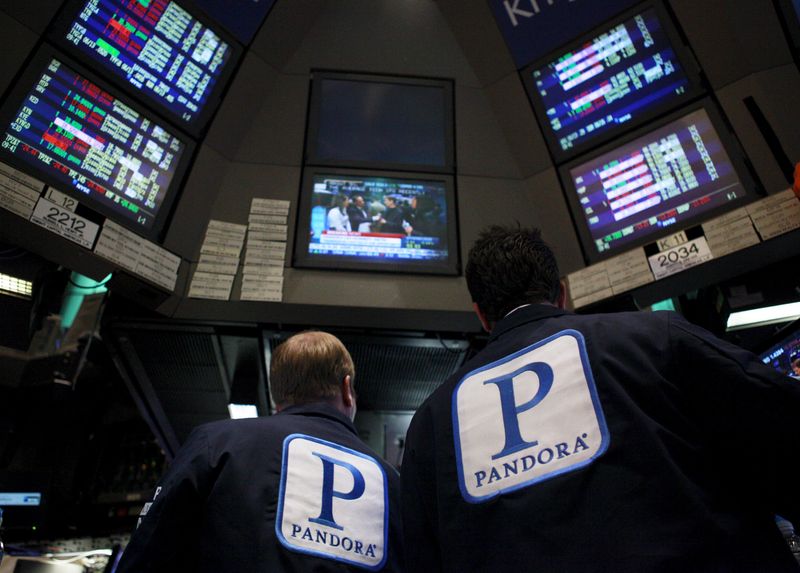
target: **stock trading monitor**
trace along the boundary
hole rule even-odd
[[[235,62],[234,46],[175,2],[170,0],[72,0],[56,21],[52,35],[57,44],[79,54],[82,60],[98,65],[117,83],[136,97],[142,97],[174,120],[184,129],[197,134],[218,102],[219,93]]]
[[[173,189],[179,182],[191,153],[192,144],[178,137],[155,120],[145,116],[96,83],[75,66],[53,51],[45,49],[38,53],[0,111],[2,138],[0,152],[4,160],[70,194],[109,217],[147,236],[154,235],[168,210],[166,203],[174,197]]]
[[[420,175],[412,175],[407,178],[368,175],[342,170],[320,170],[308,169],[305,177],[300,205],[295,258],[296,266],[442,274],[457,274],[457,255],[453,183],[452,178]]]
[[[771,345],[767,350],[758,355],[764,364],[772,367],[782,373],[795,378],[800,382],[800,321],[797,321],[789,326],[781,333],[782,338],[776,343]]]
[[[577,160],[563,167],[561,173],[567,188],[568,196],[588,258],[594,260],[680,230],[715,211],[726,210],[747,201],[749,184],[743,183],[746,172],[740,165],[733,138],[724,134],[721,122],[708,102],[684,116],[673,114],[672,120],[658,128],[601,153],[588,160]]]
[[[639,125],[699,93],[700,85],[696,75],[688,71],[687,58],[679,52],[681,44],[669,24],[669,18],[663,10],[653,6],[628,13],[617,23],[588,39],[582,40],[527,68],[522,72],[528,94],[540,120],[547,141],[557,160],[568,158],[618,134],[623,129]]]

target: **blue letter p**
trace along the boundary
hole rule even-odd
[[[365,481],[361,472],[353,465],[344,461],[335,459],[316,452],[311,453],[320,458],[323,464],[323,480],[321,506],[321,511],[319,516],[315,518],[309,518],[310,522],[321,524],[340,530],[344,529],[336,523],[333,516],[333,497],[345,500],[353,500],[358,498],[365,492]],[[336,465],[344,468],[352,474],[354,483],[351,492],[342,492],[334,489],[334,477]]]

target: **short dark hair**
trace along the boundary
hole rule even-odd
[[[335,397],[344,378],[349,375],[354,383],[354,367],[352,359],[346,348],[338,338],[328,333],[320,331],[305,331],[291,337],[276,348],[272,355],[270,367],[270,391],[276,406],[285,406],[330,400]]]
[[[540,230],[535,228],[492,226],[482,230],[469,253],[465,273],[468,288],[472,298],[490,322],[496,322],[516,307],[529,303],[556,302],[560,288],[560,277],[557,262],[551,248],[542,240]]]

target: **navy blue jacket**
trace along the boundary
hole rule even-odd
[[[590,572],[773,573],[799,570],[773,522],[776,513],[800,524],[800,488],[796,469],[800,453],[800,384],[760,364],[756,357],[667,312],[577,315],[545,305],[532,305],[513,312],[497,324],[486,347],[439,388],[415,414],[408,433],[401,474],[407,566],[411,571],[525,571],[569,573]]]
[[[202,425],[193,431],[165,475],[123,555],[118,571],[124,573],[183,571],[215,573],[285,571],[337,572],[370,570],[400,571],[403,557],[399,503],[399,475],[360,440],[351,421],[330,405],[322,403],[289,407],[277,415],[254,419],[228,420]],[[362,526],[359,507],[372,494],[371,504],[385,502],[380,515],[373,516],[371,539],[381,539],[372,545],[352,532]],[[290,445],[301,463],[293,475],[287,468],[287,452]],[[281,529],[281,515],[290,516],[294,510],[294,517]]]

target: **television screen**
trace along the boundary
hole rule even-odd
[[[568,197],[589,258],[593,259],[654,240],[658,237],[675,232],[714,211],[726,210],[745,201],[749,191],[742,180],[743,168],[738,174],[728,150],[735,149],[733,140],[727,135],[723,141],[721,122],[709,106],[703,106],[664,124],[660,127],[601,153],[588,160],[577,160],[561,169],[562,176],[568,190]]]
[[[217,103],[219,93],[235,62],[234,46],[175,2],[170,0],[72,0],[54,25],[53,39],[61,46],[78,53],[83,61],[95,64],[136,97],[142,97],[172,118],[183,128],[196,133]]]
[[[765,351],[758,356],[763,363],[772,367],[782,373],[800,380],[800,322],[795,322],[787,328],[788,334],[784,333],[780,341],[772,345]]]
[[[377,167],[387,169],[405,169],[444,172],[453,171],[453,126],[452,83],[448,81],[316,72],[313,77],[306,163],[314,165],[339,165],[353,167]]]
[[[674,33],[668,27],[668,17],[653,6],[626,16],[616,24],[589,39],[581,41],[540,62],[535,63],[522,71],[526,87],[550,146],[557,160],[569,157],[617,134],[622,129],[638,125],[695,94],[700,83],[689,74],[676,49],[679,44]]]
[[[109,217],[147,236],[154,233],[168,210],[164,207],[179,182],[191,153],[191,144],[163,127],[159,122],[142,114],[93,81],[82,71],[51,51],[44,50],[39,52],[0,112],[2,134],[1,155],[8,161],[70,194]]]
[[[429,273],[454,274],[458,273],[453,179],[420,174],[403,177],[364,174],[351,171],[310,169],[306,172],[300,206],[295,256],[296,266],[383,270]]]

